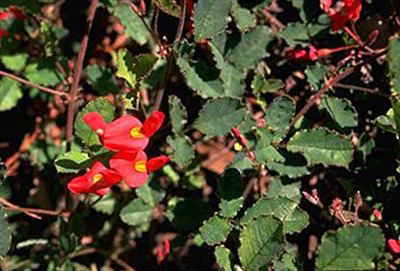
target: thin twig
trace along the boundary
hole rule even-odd
[[[18,82],[37,89],[51,94],[60,96],[67,97],[69,96],[68,93],[63,92],[52,89],[38,85],[29,81],[12,74],[4,71],[0,71],[0,75],[8,77]]]
[[[180,16],[179,23],[176,34],[174,42],[177,43],[181,40],[182,35],[185,23],[186,13],[186,0],[181,0],[181,5],[182,7],[180,12]]]
[[[324,85],[317,93],[310,97],[306,104],[295,116],[292,120],[290,124],[290,126],[292,126],[303,116],[308,112],[308,110],[320,100],[325,92],[329,90],[333,85],[337,84],[337,83],[353,73],[357,68],[361,67],[374,60],[380,57],[386,53],[386,51],[384,51],[380,53],[373,56],[368,59],[357,64],[349,68],[335,76],[330,77]]]
[[[77,60],[74,67],[73,81],[70,90],[70,94],[68,107],[67,118],[66,138],[67,144],[67,150],[70,150],[73,128],[74,117],[75,107],[75,99],[78,92],[78,89],[85,56],[88,44],[90,32],[92,27],[93,22],[97,6],[99,0],[92,0],[88,11],[88,15],[84,33],[81,44]]]
[[[42,219],[38,214],[42,215],[53,216],[61,216],[65,218],[68,218],[70,214],[69,212],[59,211],[47,210],[43,209],[29,208],[21,207],[10,202],[4,198],[0,196],[0,204],[4,206],[6,210],[21,212],[33,218],[38,219]]]
[[[377,90],[372,89],[360,86],[353,85],[349,84],[345,84],[337,83],[333,85],[333,87],[337,87],[346,89],[350,89],[359,91],[364,92],[370,94],[381,96],[389,98],[390,96],[389,94],[383,93]]]
[[[172,64],[172,59],[171,59],[173,54],[172,52],[168,52],[168,54],[166,58],[166,64],[160,84],[154,104],[153,109],[153,111],[159,110],[160,107],[162,102],[165,90],[166,87],[168,82],[171,68]]]

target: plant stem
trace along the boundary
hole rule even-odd
[[[329,90],[333,85],[337,84],[337,83],[353,73],[357,68],[361,67],[370,62],[380,57],[385,54],[386,54],[386,50],[380,53],[373,56],[368,59],[357,64],[347,69],[335,76],[331,76],[321,89],[308,100],[306,104],[295,116],[292,120],[290,124],[290,128],[291,127],[304,115],[308,112],[308,110],[320,100],[325,92]]]
[[[76,63],[75,64],[74,69],[73,80],[71,85],[67,116],[66,140],[67,142],[67,150],[70,150],[73,131],[73,127],[75,106],[75,99],[78,92],[79,83],[81,76],[82,69],[85,56],[88,44],[90,32],[92,27],[93,22],[97,6],[99,0],[92,0],[88,11],[88,15],[86,24],[83,39],[82,37],[81,45]]]
[[[61,216],[66,218],[70,217],[68,212],[60,211],[47,210],[43,209],[29,208],[21,207],[10,202],[4,198],[0,196],[0,204],[4,206],[5,209],[24,213],[29,216],[36,219],[42,219],[38,214],[50,216]]]
[[[23,84],[37,89],[41,91],[46,92],[51,94],[60,96],[67,97],[69,96],[68,93],[63,92],[52,89],[38,85],[27,80],[12,74],[4,71],[0,71],[0,75],[3,76],[8,77],[18,82]]]
[[[182,35],[185,23],[186,13],[186,0],[181,0],[181,8],[179,24],[177,30],[174,42],[177,43],[181,40]]]

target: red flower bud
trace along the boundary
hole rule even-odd
[[[383,220],[382,219],[382,215],[381,212],[377,209],[374,209],[373,212],[374,217],[379,221]]]
[[[400,240],[393,239],[389,239],[387,243],[388,247],[389,247],[390,251],[396,254],[400,254]]]

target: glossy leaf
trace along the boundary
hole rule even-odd
[[[87,168],[89,168],[92,162],[89,157],[87,153],[85,153],[77,151],[70,151],[58,156],[54,162],[56,169],[58,173],[77,173],[81,170]]]

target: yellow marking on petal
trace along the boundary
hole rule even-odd
[[[243,150],[243,146],[239,143],[237,141],[234,145],[234,150],[238,152],[242,151]]]
[[[145,137],[143,133],[141,131],[141,127],[139,126],[132,128],[130,132],[130,136],[135,139],[141,139]]]
[[[94,175],[92,179],[93,179],[93,183],[95,184],[103,180],[104,178],[104,176],[100,173],[98,173]]]
[[[134,165],[135,170],[138,172],[143,173],[147,173],[147,162],[144,160],[139,160],[141,161],[137,161]]]

